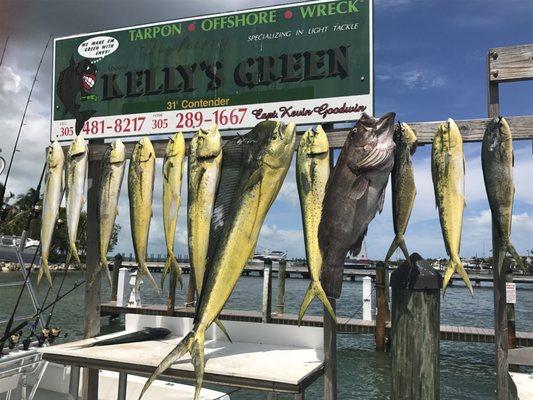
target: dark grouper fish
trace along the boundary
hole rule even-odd
[[[209,245],[207,267],[197,305],[193,328],[174,349],[166,356],[146,383],[141,393],[141,397],[156,378],[187,352],[191,354],[192,362],[196,375],[196,389],[194,399],[198,399],[202,385],[205,365],[204,348],[205,331],[215,321],[231,294],[251,253],[255,247],[264,218],[280,189],[290,165],[295,149],[295,124],[286,125],[279,122],[265,121],[260,123],[244,137],[230,142],[240,142],[245,149],[242,153],[242,159],[240,172],[232,167],[229,171],[237,189],[225,185],[226,164],[233,158],[227,155],[224,147],[222,174],[214,212],[216,216],[212,239]],[[223,192],[228,188],[230,192],[229,197]],[[225,199],[222,203],[218,201],[220,196]],[[226,213],[223,217],[220,213]]]
[[[410,256],[404,238],[416,195],[416,189],[414,179],[414,172],[411,157],[416,150],[417,144],[417,138],[413,131],[406,123],[396,125],[394,136],[394,141],[396,145],[394,166],[391,173],[392,201],[393,220],[395,237],[386,255],[385,262],[387,262],[398,247],[402,250],[406,260],[410,263]]]
[[[482,144],[482,166],[486,190],[492,215],[493,236],[497,239],[498,246],[494,250],[494,256],[497,261],[497,269],[501,272],[503,261],[508,251],[518,264],[522,266],[522,261],[510,240],[513,204],[515,190],[512,173],[514,162],[514,157],[511,131],[506,120],[502,118],[491,120],[485,132]]]
[[[344,263],[348,251],[355,255],[359,253],[370,222],[383,207],[385,191],[389,175],[393,166],[395,145],[393,139],[395,113],[388,113],[378,120],[364,113],[355,126],[350,132],[342,149],[333,173],[328,182],[324,200],[323,213],[319,228],[319,242],[324,254],[324,265],[322,273],[322,283],[327,295],[338,299],[341,292]],[[323,279],[327,275],[329,279]]]

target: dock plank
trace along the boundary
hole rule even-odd
[[[450,341],[494,343],[494,329],[488,328],[447,325],[440,326],[441,340]],[[166,315],[167,311],[165,306],[157,305],[151,305],[139,307],[116,306],[116,302],[109,302],[101,304],[101,311],[102,315],[119,314]],[[337,317],[337,333],[372,334],[375,330],[375,321],[360,320],[348,317]],[[239,321],[262,323],[261,313],[256,311],[230,310],[223,310],[220,316],[220,320]],[[272,324],[297,325],[298,317],[294,314],[272,314]],[[517,345],[523,347],[533,347],[533,332],[516,332]],[[302,321],[302,326],[323,327],[323,316],[305,316]],[[187,308],[183,307],[174,309],[174,316],[189,317],[194,317],[194,308]],[[386,327],[386,333],[390,334],[391,327],[389,322]]]

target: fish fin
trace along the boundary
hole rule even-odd
[[[52,287],[52,280],[48,263],[48,260],[46,260],[42,259],[37,278],[37,288],[39,287],[42,276],[44,274],[48,282],[50,287]]]
[[[455,269],[459,274],[468,288],[472,296],[473,296],[473,288],[467,273],[462,263],[458,257],[455,261]]]
[[[411,265],[411,260],[409,252],[406,246],[406,244],[403,236],[402,235],[399,243],[400,249],[401,249],[409,264]]]
[[[459,274],[468,288],[471,294],[473,295],[473,289],[470,280],[462,263],[458,257],[453,257],[449,260],[447,269],[445,273],[443,285],[443,289],[445,293],[448,286],[450,280],[455,272]]]
[[[355,241],[354,245],[350,248],[350,254],[354,256],[356,256],[360,253],[362,245],[368,229],[368,227],[367,227],[364,232],[359,239]]]
[[[327,311],[336,324],[336,316],[334,311],[320,282],[311,281],[308,288],[299,310],[298,319],[298,326],[300,326],[305,313],[314,298],[316,297],[322,302],[324,307]]]
[[[138,292],[142,278],[142,276],[146,276],[150,282],[154,287],[156,291],[159,296],[161,295],[161,291],[159,287],[155,281],[147,266],[145,262],[140,262],[139,265],[135,284],[135,288],[137,292]]]
[[[242,192],[246,192],[246,191],[254,186],[258,183],[263,179],[263,172],[262,168],[258,168],[260,169],[255,170],[252,174],[246,181],[246,183],[243,188]]]
[[[405,241],[403,235],[396,235],[388,251],[385,260],[385,264],[392,256],[395,250],[396,250],[399,246],[402,251],[406,259],[410,264],[410,256],[406,246]]]
[[[443,281],[443,293],[445,293],[448,286],[449,282],[455,271],[455,264],[450,260],[449,260],[447,268],[445,272],[444,278]]]
[[[354,182],[352,188],[352,192],[354,195],[356,200],[360,199],[365,193],[367,191],[369,182],[365,177],[361,176],[359,176]]]
[[[380,196],[379,201],[378,199],[379,213],[381,214],[382,211],[384,206],[385,194],[385,189],[383,189]]]
[[[180,286],[180,289],[183,289],[183,285],[182,270],[179,264],[176,259],[175,254],[172,254],[171,263],[172,263],[173,271],[176,275],[177,280]]]
[[[224,334],[230,343],[233,343],[225,327],[220,320],[218,318],[214,320],[214,321],[217,326]]]
[[[194,400],[198,399],[203,381],[203,376],[205,367],[204,346],[204,332],[202,331],[195,332],[191,331],[181,341],[161,362],[146,382],[139,396],[139,400],[140,400],[152,383],[167,369],[181,358],[185,353],[190,352],[192,360],[197,379]]]
[[[509,241],[507,245],[507,249],[513,258],[520,267],[520,268],[524,269],[525,267],[521,257],[520,256],[516,250],[513,244]]]
[[[102,267],[106,274],[110,287],[112,286],[112,277],[108,266],[106,262]]]
[[[119,207],[117,206],[115,210],[116,212],[116,216],[120,215],[119,214]]]

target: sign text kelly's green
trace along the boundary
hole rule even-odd
[[[264,119],[289,119],[303,123],[328,122],[353,119],[363,111],[372,112],[372,63],[371,0],[338,0],[311,2],[172,21],[56,39],[54,55],[54,86],[52,138],[66,139],[81,131],[93,137],[100,137],[170,132],[177,129],[192,130],[213,121],[226,128],[249,127]]]

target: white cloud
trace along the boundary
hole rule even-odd
[[[0,96],[8,95],[8,92],[12,93],[16,93],[20,90],[21,86],[21,80],[22,80],[21,76],[15,73],[10,67],[6,66],[0,66]]]
[[[416,89],[421,90],[425,90],[433,88],[439,88],[445,86],[446,80],[444,76],[438,74],[428,68],[412,67],[409,65],[399,65],[389,66],[381,65],[377,67],[376,78],[381,81],[388,82],[411,90]]]

